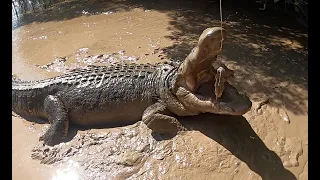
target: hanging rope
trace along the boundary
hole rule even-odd
[[[222,10],[222,0],[220,0],[220,23],[221,29],[223,25]],[[223,37],[222,28],[221,31],[221,44],[220,51],[222,54],[222,45]]]
[[[222,73],[226,70],[222,67],[220,67],[217,69],[217,73],[215,77],[216,81],[214,85],[215,90],[216,100],[218,100],[222,94],[223,89],[221,89],[220,83],[224,83],[225,82],[221,82]],[[222,47],[223,35],[222,28],[223,24],[221,23],[223,23],[222,12],[222,0],[220,0],[220,21],[221,33],[220,54],[221,56],[222,52]]]

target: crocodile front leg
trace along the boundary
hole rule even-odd
[[[179,121],[175,118],[169,115],[173,114],[166,108],[166,106],[158,102],[148,107],[144,112],[142,118],[142,120],[147,126],[149,128],[154,132],[162,134],[171,134],[176,135],[178,131],[180,131],[185,129]]]
[[[44,135],[43,135],[38,139],[41,141],[43,140],[46,145],[52,146],[62,142],[65,137],[67,136],[68,132],[69,122],[68,118],[67,111],[64,106],[60,99],[56,96],[50,95],[45,99],[44,104],[44,109],[47,115],[48,115],[48,119],[51,125]]]

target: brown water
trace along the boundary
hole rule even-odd
[[[230,117],[206,115],[181,119],[182,123],[190,130],[173,138],[153,137],[143,124],[138,123],[132,126],[110,129],[72,130],[73,134],[69,143],[63,143],[55,148],[47,149],[38,142],[39,135],[47,128],[48,124],[36,124],[13,116],[12,171],[13,179],[177,179],[308,179],[308,102],[307,75],[308,67],[307,48],[308,34],[294,25],[286,24],[269,14],[256,11],[246,13],[239,3],[237,8],[226,3],[223,10],[228,39],[221,57],[228,67],[236,71],[236,78],[231,82],[241,91],[245,91],[253,102],[253,109],[242,117]],[[206,28],[219,25],[219,17],[218,4],[212,2],[166,1],[162,3],[151,1],[110,1],[104,2],[89,0],[91,1],[68,1],[58,4],[48,11],[28,18],[24,26],[12,30],[13,52],[13,73],[25,80],[35,80],[60,74],[63,66],[74,67],[80,65],[77,58],[85,49],[86,55],[93,55],[117,53],[118,58],[145,63],[149,62],[153,63],[169,59],[184,59],[194,45],[202,31]],[[51,63],[58,57],[68,57],[65,63],[47,70],[37,67]],[[42,164],[31,156],[40,158],[46,164]],[[286,22],[295,23],[286,16]],[[32,151],[35,146],[37,151]]]

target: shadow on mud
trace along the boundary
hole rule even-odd
[[[296,180],[297,178],[289,171],[285,168],[279,156],[273,151],[267,148],[263,141],[258,136],[254,131],[244,116],[231,116],[207,114],[204,114],[192,117],[181,117],[177,119],[189,130],[195,130],[200,132],[214,141],[218,143],[228,150],[235,156],[242,161],[247,164],[250,169],[261,176],[263,180]],[[71,126],[69,132],[68,138],[69,142],[76,135],[78,130],[86,130],[90,128],[82,128],[75,126]],[[153,138],[158,141],[167,140],[171,139],[173,136],[161,135],[152,133]],[[118,127],[120,126],[109,125],[105,126],[96,127],[94,129]]]
[[[263,142],[254,131],[244,116],[231,116],[208,114],[201,114],[201,115],[190,117],[178,117],[179,121],[189,130],[195,130],[200,132],[214,141],[218,143],[228,150],[239,159],[247,164],[250,169],[260,175],[265,180],[269,179],[276,180],[296,180],[296,177],[289,171],[285,169],[281,160],[276,153],[268,149]],[[92,127],[81,127],[74,125],[70,126],[68,136],[62,142],[70,142],[77,134],[78,130],[87,130]],[[171,139],[172,136],[161,135],[152,133],[153,138],[158,141]],[[93,127],[96,129],[121,127],[129,124],[116,125],[108,124],[110,125],[97,126]],[[26,118],[27,121],[35,122],[34,119]],[[38,123],[44,124],[46,121],[35,121]]]
[[[284,107],[296,114],[304,114],[307,110],[307,104],[300,103],[308,99],[308,94],[297,89],[299,88],[308,91],[308,33],[307,28],[298,25],[293,17],[286,16],[279,11],[271,10],[263,11],[259,11],[255,4],[242,1],[224,1],[223,6],[223,13],[224,27],[227,33],[227,39],[224,45],[221,60],[233,69],[234,68],[237,79],[233,82],[236,87],[242,89],[254,100],[258,100],[261,95],[267,95],[272,102],[272,106],[280,108]],[[210,2],[206,7],[196,6],[191,8],[185,4],[169,14],[172,26],[171,35],[166,37],[175,41],[175,45],[165,48],[167,56],[172,59],[184,59],[197,42],[198,37],[204,29],[214,26],[220,26],[219,3]]]
[[[289,171],[285,169],[281,160],[276,153],[268,149],[261,139],[257,135],[243,116],[227,116],[207,114],[203,114],[196,117],[188,117],[184,118],[180,121],[183,125],[189,129],[195,130],[199,131],[224,147],[228,150],[239,159],[247,164],[249,168],[261,176],[263,180],[271,179],[274,180],[296,180],[297,178]]]

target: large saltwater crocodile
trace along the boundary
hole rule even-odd
[[[226,81],[233,76],[233,71],[216,61],[217,54],[220,53],[225,35],[225,29],[215,27],[206,29],[200,36],[197,46],[193,48],[188,57],[181,63],[162,63],[154,65],[148,64],[115,64],[108,66],[89,66],[85,68],[73,70],[65,74],[52,78],[36,81],[22,81],[13,75],[12,82],[12,110],[24,118],[32,117],[48,119],[51,125],[47,131],[40,138],[46,145],[54,145],[61,142],[67,136],[70,123],[86,126],[92,126],[100,124],[119,123],[132,123],[142,120],[149,128],[158,133],[175,133],[183,129],[179,122],[174,116],[193,116],[202,113],[210,113],[230,115],[242,115],[250,109],[252,104],[248,97],[238,93],[236,89]]]

